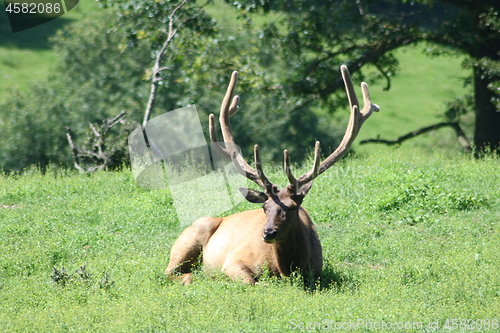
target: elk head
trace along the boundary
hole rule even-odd
[[[363,109],[359,111],[359,104],[347,67],[341,65],[341,71],[350,105],[350,117],[347,129],[342,140],[337,149],[322,161],[320,161],[320,143],[316,140],[314,152],[314,162],[312,168],[306,173],[297,178],[291,173],[289,155],[287,150],[284,151],[284,170],[289,181],[288,185],[281,190],[267,178],[262,168],[259,152],[258,145],[254,145],[254,155],[255,169],[250,166],[244,159],[235,144],[230,125],[229,118],[238,111],[239,96],[232,97],[237,83],[238,73],[233,71],[229,85],[221,106],[221,110],[219,119],[225,147],[220,145],[215,130],[213,113],[209,117],[209,128],[212,145],[218,153],[232,160],[240,173],[261,187],[262,191],[258,191],[246,188],[240,188],[240,191],[249,202],[263,204],[263,208],[267,222],[262,232],[263,240],[268,243],[278,243],[299,225],[300,215],[305,213],[301,207],[302,201],[312,187],[313,180],[339,160],[352,144],[365,120],[375,111],[379,111],[379,107],[371,102],[367,85],[364,81],[361,85],[364,103]]]

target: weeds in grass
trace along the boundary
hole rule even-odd
[[[88,271],[85,263],[73,274],[69,274],[64,266],[59,269],[53,266],[53,273],[49,276],[55,284],[63,288],[67,286],[72,283],[74,284],[77,283],[83,284],[90,289],[100,289],[109,292],[111,288],[115,285],[115,281],[112,280],[109,273],[103,272],[101,279],[95,279],[93,274]]]
[[[461,193],[447,192],[438,185],[426,185],[416,186],[411,185],[400,190],[397,194],[381,200],[378,204],[378,210],[385,211],[398,210],[405,206],[411,206],[422,210],[441,213],[451,210],[457,210],[464,211],[482,208],[487,208],[489,205],[489,199],[485,197],[479,197],[476,195],[469,193],[465,190]]]
[[[109,291],[115,284],[116,283],[112,280],[111,279],[109,274],[105,272],[102,275],[102,276],[98,283],[100,289],[107,291]]]
[[[60,269],[55,268],[57,267],[53,267],[53,272],[50,276],[53,281],[58,285],[64,288],[68,283],[71,279],[71,275],[67,273],[65,268],[63,267]]]
[[[76,274],[80,277],[82,281],[86,283],[90,282],[93,275],[87,271],[86,264],[83,264],[76,272]]]

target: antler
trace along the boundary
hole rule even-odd
[[[364,103],[363,109],[359,112],[359,103],[347,67],[342,64],[341,71],[350,105],[350,117],[347,129],[342,140],[337,149],[320,163],[320,143],[316,140],[314,152],[314,161],[313,166],[310,171],[297,178],[295,178],[290,169],[290,158],[287,150],[284,151],[284,166],[285,172],[290,183],[289,187],[293,193],[297,193],[302,186],[312,181],[324,172],[341,158],[350,147],[357,135],[362,125],[374,111],[378,112],[380,109],[378,105],[371,103],[367,84],[362,81],[361,86]],[[229,122],[229,118],[238,111],[239,96],[233,96],[234,90],[237,84],[238,72],[233,71],[228,88],[222,103],[219,121],[221,126],[221,129],[226,147],[221,146],[217,137],[214,124],[214,115],[210,113],[209,120],[209,128],[211,140],[216,151],[223,156],[232,160],[240,173],[257,184],[269,194],[274,193],[277,187],[275,184],[271,183],[264,173],[262,167],[259,154],[258,145],[254,145],[254,158],[256,170],[251,167],[244,159],[236,146]]]
[[[314,164],[310,171],[304,174],[297,179],[293,175],[290,169],[290,163],[288,153],[285,149],[284,154],[284,164],[285,172],[289,180],[291,189],[295,193],[304,185],[312,181],[339,160],[350,147],[357,135],[362,125],[374,111],[377,112],[380,110],[379,106],[371,103],[367,84],[364,82],[361,83],[364,105],[363,109],[359,112],[359,104],[350,76],[349,72],[346,66],[342,64],[341,71],[349,101],[350,107],[350,117],[347,129],[342,140],[337,149],[319,164],[319,154],[320,148],[319,141],[316,141],[314,155]]]
[[[233,96],[234,90],[236,86],[238,77],[238,71],[233,71],[230,82],[221,105],[221,110],[219,120],[224,141],[226,148],[222,147],[219,143],[215,129],[214,122],[214,115],[210,113],[209,120],[209,129],[212,145],[219,154],[232,160],[240,173],[258,185],[269,194],[273,193],[276,187],[265,175],[263,171],[258,148],[258,144],[254,146],[254,160],[257,171],[250,166],[244,159],[235,144],[230,125],[229,118],[238,111],[239,96]],[[228,102],[232,99],[231,103]]]

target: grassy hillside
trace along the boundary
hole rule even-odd
[[[446,157],[436,153],[431,156],[394,149],[392,153],[345,160],[318,179],[304,204],[309,210],[318,228],[324,251],[325,267],[320,289],[305,291],[296,277],[281,280],[265,279],[254,288],[219,277],[213,280],[197,272],[192,286],[182,287],[163,278],[162,273],[167,264],[170,247],[181,230],[168,192],[137,188],[129,172],[102,172],[89,176],[60,172],[41,176],[37,171],[27,172],[24,176],[0,177],[0,328],[10,332],[114,331],[195,332],[280,332],[320,322],[324,325],[365,321],[357,331],[374,331],[365,322],[422,323],[422,331],[416,323],[406,332],[445,332],[446,319],[474,319],[465,323],[480,331],[494,331],[500,317],[500,253],[497,248],[500,241],[500,177],[497,159],[472,160],[463,156]],[[279,169],[270,179],[283,184],[285,177]],[[427,329],[430,322],[438,321],[439,330]],[[246,203],[234,209],[238,211],[256,206]]]
[[[381,112],[374,115],[364,126],[359,135],[358,140],[380,137],[389,140],[393,140],[400,136],[420,128],[444,121],[441,117],[445,110],[445,103],[457,96],[462,96],[471,93],[471,86],[464,87],[464,81],[471,73],[461,67],[462,57],[445,56],[432,58],[424,53],[426,45],[422,44],[399,49],[395,52],[395,56],[400,62],[400,72],[391,81],[391,87],[389,91],[384,91],[385,81],[370,85],[370,94],[373,101],[381,107]],[[405,146],[422,147],[426,149],[433,147],[451,148],[455,151],[461,150],[455,135],[452,129],[447,128],[427,134],[404,143]],[[355,146],[355,149],[361,152],[366,152],[372,149],[373,143],[365,146]],[[465,127],[466,135],[472,138],[471,128]],[[343,117],[347,118],[347,109]]]
[[[48,76],[58,60],[52,49],[50,42],[50,38],[55,34],[58,29],[63,29],[68,24],[83,17],[86,14],[96,10],[101,10],[96,1],[80,1],[76,7],[66,14],[59,18],[42,25],[13,34],[5,11],[0,11],[0,47],[0,99],[4,99],[12,89],[26,89],[30,82],[44,78]]]

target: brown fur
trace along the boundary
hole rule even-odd
[[[164,274],[171,276],[179,273],[183,274],[183,284],[189,284],[192,265],[202,253],[204,270],[210,272],[221,271],[234,280],[242,280],[247,283],[253,284],[262,273],[262,268],[266,266],[272,276],[289,276],[292,268],[305,272],[310,268],[319,276],[322,269],[322,251],[320,241],[315,228],[305,208],[300,208],[293,221],[286,238],[275,243],[266,243],[263,239],[263,231],[267,222],[266,215],[262,209],[246,211],[221,218],[201,218],[185,229],[173,245],[170,257],[170,262]]]

